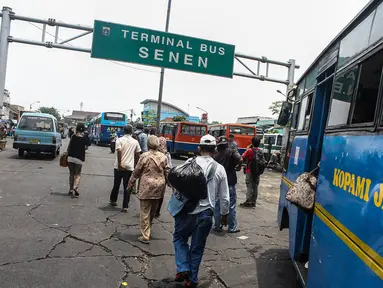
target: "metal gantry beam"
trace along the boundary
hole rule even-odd
[[[0,109],[3,105],[3,97],[5,86],[5,81],[7,61],[9,43],[18,43],[44,47],[49,48],[53,48],[76,51],[86,53],[90,53],[91,49],[87,47],[77,47],[67,43],[93,33],[93,27],[74,24],[70,24],[59,21],[53,18],[49,18],[48,20],[28,17],[17,15],[8,7],[3,7],[0,17],[2,17],[0,35]],[[236,76],[277,83],[287,85],[287,91],[291,90],[291,85],[294,84],[294,75],[295,69],[301,68],[295,64],[295,60],[292,59],[287,62],[283,62],[269,59],[265,57],[259,57],[247,55],[240,53],[235,53],[235,60],[251,74],[234,71],[233,75]],[[11,20],[18,20],[30,23],[42,24],[42,28],[32,24],[42,31],[41,41],[14,37],[10,35]],[[269,76],[269,65],[274,65],[288,68],[288,72],[287,79],[277,79]],[[83,31],[82,33],[65,40],[59,38],[60,27],[68,29]],[[256,71],[250,68],[242,59],[256,62]],[[47,26],[55,27],[55,33],[51,34],[46,31]],[[54,37],[54,41],[45,41],[47,33]],[[265,75],[261,75],[261,65],[265,66]],[[162,87],[160,87],[160,98],[162,98]],[[168,20],[165,28],[168,30]],[[170,11],[170,4],[168,4],[168,11]],[[161,73],[163,78],[163,70],[162,68]],[[159,105],[161,101],[159,100]]]

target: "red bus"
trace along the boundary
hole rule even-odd
[[[207,125],[205,124],[189,122],[163,122],[160,126],[161,135],[165,137],[167,141],[167,149],[169,153],[176,156],[183,155],[187,156],[191,156],[197,153],[201,137],[207,134]]]
[[[209,126],[209,134],[217,138],[221,136],[226,136],[228,139],[230,134],[234,135],[236,144],[238,145],[238,150],[240,154],[243,154],[251,143],[252,138],[256,135],[256,128],[255,126],[233,123],[235,124],[218,124]]]

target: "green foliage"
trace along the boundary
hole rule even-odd
[[[154,111],[155,110],[149,110],[145,112],[146,113],[142,115],[142,121],[147,125],[152,125],[152,126],[156,125],[157,115]]]
[[[187,121],[187,118],[184,116],[175,116],[172,118],[174,122],[178,122]]]
[[[52,107],[40,107],[39,110],[40,113],[44,113],[52,115],[55,117],[56,117],[57,120],[61,120],[61,116],[59,112],[56,108]]]
[[[222,124],[222,122],[218,121],[213,121],[209,123],[209,125]]]
[[[272,113],[272,115],[279,114],[283,101],[275,101],[273,102],[272,103],[270,107],[269,105],[269,109]]]

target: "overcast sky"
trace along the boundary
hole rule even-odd
[[[301,67],[296,73],[296,81],[300,76],[327,45],[362,8],[369,0],[277,0],[273,1],[255,0],[195,0],[191,1],[173,0],[170,22],[170,32],[227,43],[235,45],[236,52],[257,56],[264,56],[274,60],[287,61],[293,57]],[[55,106],[62,112],[80,108],[80,102],[84,101],[84,110],[93,111],[121,111],[133,108],[138,114],[142,109],[141,101],[148,98],[158,99],[159,75],[159,68],[124,63],[124,65],[148,71],[139,70],[96,59],[90,59],[90,54],[11,43],[9,50],[6,87],[11,92],[11,103],[28,107],[31,102],[41,101],[41,106]],[[277,88],[285,92],[284,85],[237,77],[230,79],[178,71],[167,69],[165,75],[163,100],[178,106],[194,115],[200,115],[200,111],[194,107],[198,106],[208,111],[210,120],[233,122],[240,116],[271,116],[268,108],[272,101],[281,100],[282,96],[276,93]],[[68,23],[92,26],[95,19],[160,30],[164,30],[167,4],[167,0],[67,0],[63,1],[41,0],[2,0],[1,5],[10,6],[18,15],[40,18],[53,18]],[[41,31],[26,22],[12,21],[11,35],[18,38],[41,39]],[[287,80],[287,69],[270,69],[269,77]],[[91,36],[72,41],[73,45],[91,48]],[[72,31],[62,31],[60,38],[68,38],[75,35]],[[245,71],[235,64],[235,71]],[[255,63],[247,62],[252,67],[256,67]],[[49,32],[54,33],[52,28]]]

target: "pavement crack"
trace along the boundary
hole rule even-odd
[[[216,271],[211,268],[209,268],[209,272],[214,276],[214,278],[226,288],[230,287],[225,283],[225,282],[219,275]]]
[[[47,254],[46,257],[42,258],[43,259],[50,258],[50,254],[60,245],[66,242],[66,239],[70,237],[70,235],[66,235],[61,241],[55,244]]]

